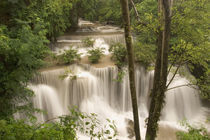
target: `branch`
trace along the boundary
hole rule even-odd
[[[177,73],[181,65],[181,63],[177,68],[173,76],[167,85],[166,88],[167,89],[175,77],[175,76]]]
[[[134,2],[132,1],[134,0],[130,0],[131,3],[135,12],[136,17],[138,22],[138,24],[140,24],[147,27],[147,24],[140,21],[140,17],[138,13],[137,9]]]
[[[138,22],[140,22],[140,18],[137,10],[134,2],[132,1],[134,0],[130,0],[131,3],[134,9],[136,16]]]
[[[192,86],[196,84],[186,84],[184,85],[176,86],[168,89],[165,91],[167,91],[177,88],[187,86]],[[196,88],[195,87],[195,89],[196,89]]]
[[[176,61],[176,59],[174,59],[174,60],[170,66],[168,70],[167,75],[168,76],[172,68]],[[178,55],[177,54],[175,58],[177,58]]]
[[[167,72],[167,76],[168,76],[170,72],[172,67],[176,62],[178,55],[178,53],[176,53],[175,59],[173,61],[168,71]],[[188,41],[184,47],[184,51],[186,51],[186,48],[188,44]],[[180,62],[181,64],[182,59],[183,59],[181,55],[181,57],[180,60],[181,58]],[[180,50],[178,51],[181,51],[181,47]]]
[[[184,64],[188,62],[189,61],[185,61],[182,63],[180,63],[175,72],[169,83],[167,84],[166,89],[167,91],[167,89],[175,77],[175,76],[177,73],[180,67]]]
[[[173,10],[172,12],[173,8],[172,10],[173,6],[173,4],[174,0],[169,0],[170,4],[170,17],[172,17],[173,12],[172,14]]]
[[[61,115],[63,116],[58,116],[47,120],[43,123],[47,123],[54,120],[59,119],[59,117],[63,117],[68,115]]]
[[[189,61],[184,61],[183,63],[181,62],[183,58],[183,56],[181,56],[179,64],[172,78],[168,84],[167,83],[166,90],[171,83],[177,73],[179,68],[181,68],[179,67],[187,62]],[[172,67],[175,63],[178,55],[177,54],[169,69],[167,75],[168,76]],[[188,43],[188,41],[184,47],[184,52],[186,50]],[[181,50],[181,49],[180,48],[180,50]]]

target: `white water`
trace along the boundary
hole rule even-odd
[[[120,28],[107,25],[99,25],[91,23],[91,22],[80,20],[79,25],[80,28],[74,33],[67,34],[59,37],[56,44],[57,47],[53,49],[56,54],[60,54],[67,50],[71,47],[77,49],[81,56],[82,57],[87,55],[88,50],[92,49],[92,47],[87,47],[83,42],[84,39],[89,38],[92,40],[94,40],[93,48],[103,48],[104,50],[104,54],[107,55],[109,54],[109,50],[108,52],[109,46],[110,44],[118,42],[122,43],[126,42],[124,41],[124,37],[123,30]]]
[[[37,115],[39,121],[44,121],[49,120],[57,116],[69,113],[68,108],[74,105],[78,106],[81,111],[89,113],[96,113],[101,121],[106,124],[105,119],[108,118],[115,121],[119,134],[118,140],[128,140],[127,125],[126,119],[132,120],[132,112],[130,96],[128,75],[126,74],[122,83],[115,82],[114,80],[117,75],[117,68],[115,67],[95,68],[88,65],[75,65],[68,66],[68,68],[72,70],[73,74],[62,81],[59,77],[66,70],[62,68],[53,70],[47,70],[43,72],[39,76],[35,77],[30,88],[34,91],[36,96],[33,101],[35,107],[46,110],[49,113],[45,115]],[[179,125],[179,121],[186,119],[192,122],[204,122],[206,114],[205,115],[205,110],[202,106],[196,90],[192,88],[184,86],[185,87],[174,88],[166,93],[166,102],[161,117],[160,126],[167,129],[182,129]],[[103,32],[96,35],[91,33],[86,34],[91,31],[82,28],[76,33],[87,33],[84,35],[67,35],[59,38],[57,52],[62,51],[72,45],[79,48],[80,53],[87,54],[88,49],[79,45],[85,37],[91,37],[95,39],[94,47],[104,47],[107,55],[110,42],[123,42],[123,34],[119,33],[119,29],[115,27],[114,28],[102,26],[97,26],[92,28],[93,32],[99,31]],[[141,136],[144,137],[146,129],[145,126],[145,120],[148,116],[149,106],[149,94],[152,87],[153,77],[153,71],[148,72],[147,73],[143,67],[137,66],[136,69],[136,84],[138,100],[141,132]],[[177,76],[168,88],[174,87],[188,83],[187,79]],[[85,25],[94,26],[88,22],[81,21],[81,27]],[[165,139],[169,140],[174,139],[169,136],[160,138],[160,140]],[[86,136],[80,135],[81,140],[90,139]],[[76,76],[76,79],[72,79],[71,76]],[[112,34],[102,34],[108,32]]]
[[[54,88],[44,84],[39,84],[41,85],[35,85],[37,86],[31,85],[30,87],[36,94],[36,95],[33,99],[34,106],[37,108],[46,110],[47,112],[47,114],[45,115],[42,113],[37,114],[38,121],[43,122],[41,121],[46,121],[48,119],[57,118],[55,117],[63,115],[63,108],[62,108],[60,103],[58,99],[58,96]]]
[[[65,69],[59,69],[42,72],[41,75],[34,79],[34,85],[30,87],[35,91],[36,96],[34,102],[35,107],[47,110],[49,114],[38,116],[39,120],[45,121],[63,114],[68,114],[68,106],[72,107],[74,105],[78,106],[81,111],[89,113],[96,113],[99,115],[99,119],[103,122],[107,118],[115,120],[118,127],[119,135],[124,138],[128,136],[126,129],[126,124],[125,119],[127,118],[132,120],[131,103],[130,99],[128,75],[126,74],[122,83],[114,82],[116,81],[112,80],[116,78],[117,70],[115,67],[98,68],[91,67],[87,65],[73,65],[69,67],[77,78],[73,80],[69,77],[63,80],[59,79],[59,75],[63,74]],[[166,94],[166,103],[162,113],[161,125],[171,125],[177,128],[180,120],[186,119],[190,121],[203,121],[205,117],[199,98],[195,89],[188,87],[181,87],[168,91]],[[145,136],[145,122],[144,122],[148,115],[148,106],[149,100],[148,95],[151,88],[153,77],[153,72],[147,72],[141,67],[136,67],[136,80],[139,109],[141,129],[142,136]],[[171,85],[171,87],[182,85],[188,82],[185,78],[178,77]]]

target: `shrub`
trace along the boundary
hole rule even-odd
[[[91,38],[88,37],[83,40],[82,41],[86,48],[87,47],[93,47],[95,40]]]
[[[134,44],[134,51],[135,61],[140,63],[144,65],[146,68],[151,64],[155,62],[156,55],[155,50],[156,47],[154,45],[150,45],[142,44],[138,42],[139,43]]]
[[[186,127],[188,130],[188,132],[181,132],[181,131],[176,134],[177,135],[177,139],[180,140],[209,140],[210,136],[207,134],[207,130],[204,128],[203,127],[199,128],[195,128],[190,125],[186,122],[183,122],[182,125]]]
[[[68,68],[66,69],[65,69],[64,73],[60,75],[59,76],[60,79],[63,80],[68,77],[70,77],[71,80],[76,80],[77,78],[77,76],[75,72]]]
[[[67,50],[62,54],[58,56],[57,55],[58,63],[61,64],[71,64],[78,60],[80,60],[80,55],[76,49],[70,48],[71,49]]]
[[[88,51],[89,57],[88,55],[88,60],[92,63],[98,63],[100,58],[101,58],[104,52],[103,49],[99,48],[94,48],[96,49],[92,49]]]
[[[97,139],[101,140],[110,139],[115,139],[117,132],[114,122],[107,119],[107,125],[103,126],[97,118],[97,115],[93,113],[89,115],[78,111],[79,110],[73,109],[72,109],[70,115],[63,116],[57,117],[58,121],[46,122],[42,124],[34,124],[36,123],[29,124],[25,122],[22,120],[16,120],[12,119],[8,120],[0,120],[0,139],[3,140],[13,140],[11,139],[18,140],[50,140],[54,139],[55,140],[76,140],[77,138],[77,132],[79,131],[84,134],[90,137],[90,139]]]
[[[116,43],[111,45],[109,50],[112,54],[112,60],[116,63],[114,64],[118,67],[118,71],[117,78],[113,80],[116,80],[114,81],[120,82],[122,81],[126,72],[125,71],[123,68],[127,63],[127,51],[124,45],[120,43]]]
[[[48,42],[45,36],[45,31],[41,25],[34,26],[34,30],[32,30],[30,26],[26,25],[22,25],[22,26],[16,29],[16,32],[11,31],[5,26],[0,26],[0,96],[0,119],[10,117],[15,113],[19,111],[27,110],[27,115],[29,112],[33,112],[30,97],[33,96],[33,92],[28,89],[27,84],[34,75],[38,69],[42,67],[44,63],[43,62],[44,57],[48,54],[48,50],[47,45]]]
[[[3,140],[3,139],[6,140],[10,140],[12,139],[17,140],[15,139],[20,140],[26,140],[30,139],[33,135],[33,126],[31,126],[27,124],[23,121],[22,120],[17,121],[13,120],[0,120],[0,139]]]
[[[115,64],[120,70],[125,64],[126,66],[127,60],[127,51],[124,45],[120,43],[114,43],[116,44],[112,44],[109,50],[112,54],[112,59],[115,63]]]

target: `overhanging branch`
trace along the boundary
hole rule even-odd
[[[137,19],[139,25],[140,24],[144,26],[148,26],[146,25],[148,24],[141,22],[140,17],[138,13],[137,9],[134,2],[132,1],[134,0],[130,0],[130,1],[132,5]]]
[[[138,22],[140,22],[140,18],[137,10],[134,2],[132,1],[134,0],[130,0],[131,3],[135,12],[136,16]]]
[[[191,88],[198,89],[192,86],[197,86],[194,84],[186,84],[184,85],[183,85],[172,87],[166,90],[167,91],[177,88],[186,86],[190,86]]]

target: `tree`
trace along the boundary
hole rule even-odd
[[[168,49],[170,66],[168,69],[167,74],[171,72],[172,67],[177,67],[174,74],[167,85],[166,84],[165,90],[171,90],[167,89],[170,84],[174,79],[175,75],[179,73],[179,67],[183,66],[187,67],[192,73],[196,79],[195,83],[190,81],[192,83],[181,86],[198,85],[202,97],[209,99],[210,95],[210,89],[209,85],[210,81],[210,69],[209,71],[210,66],[209,59],[210,61],[209,30],[208,20],[209,8],[210,4],[209,4],[208,0],[202,0],[204,1],[197,0],[185,1],[181,0],[177,0],[169,4],[174,7],[169,10],[173,10],[173,15],[171,12],[171,34],[170,45]],[[134,31],[137,35],[138,41],[142,43],[136,48],[142,47],[141,46],[145,48],[148,47],[152,48],[156,42],[156,40],[159,40],[159,46],[163,44],[161,42],[162,35],[160,33],[162,26],[160,26],[160,21],[162,22],[165,20],[161,20],[157,11],[157,5],[158,5],[156,0],[147,0],[135,4],[140,20],[133,19],[134,23],[133,25]],[[154,87],[151,96],[152,100],[150,110],[150,116],[154,111],[156,106],[154,102],[155,101],[153,96],[159,96],[154,93],[160,85],[158,82],[161,77],[156,75],[161,72],[156,70]],[[160,56],[157,56],[156,65],[156,69],[161,67]],[[160,99],[156,104],[162,104]],[[159,47],[157,47],[157,51],[160,51]],[[136,12],[135,9],[130,12]],[[150,122],[151,124],[152,119],[150,118]],[[152,130],[152,127],[147,130]],[[154,129],[158,127],[157,124]],[[150,124],[151,127],[154,126]],[[149,134],[149,132],[146,133]]]
[[[167,78],[168,58],[168,53],[170,37],[170,28],[171,24],[170,9],[170,1],[168,0],[158,0],[158,4],[159,20],[160,25],[158,34],[159,32],[157,47],[158,47],[155,68],[155,73],[154,78],[153,87],[151,95],[151,102],[148,120],[146,135],[146,140],[154,140],[156,136],[156,134],[158,127],[158,122],[160,118],[161,112],[164,102],[166,87]]]
[[[42,60],[45,56],[47,52],[47,48],[46,44],[48,41],[45,36],[45,30],[38,25],[36,26],[34,31],[32,31],[30,26],[24,25],[19,29],[16,30],[16,33],[10,31],[4,26],[0,26],[0,72],[1,70],[0,77],[0,105],[1,103],[0,110],[0,119],[10,117],[12,117],[14,113],[25,110],[27,114],[34,112],[30,99],[33,95],[32,91],[28,89],[27,85],[30,80],[36,72],[43,64]]]
[[[32,78],[38,69],[40,69],[43,65],[43,60],[46,56],[48,51],[48,45],[49,41],[47,39],[55,38],[58,35],[66,30],[70,25],[69,16],[72,5],[71,1],[67,0],[58,1],[56,0],[48,0],[44,1],[36,0],[5,0],[0,2],[0,69],[0,105],[0,118],[4,118],[13,117],[13,114],[19,111],[28,110],[24,113],[35,113],[32,111],[35,111],[31,103],[31,97],[33,96],[33,92],[27,88],[28,83]]]
[[[134,128],[135,132],[136,140],[140,140],[141,139],[140,134],[139,122],[138,109],[137,99],[136,95],[135,78],[134,59],[132,43],[131,28],[130,21],[130,17],[128,5],[128,0],[121,0],[122,14],[124,22],[124,26],[125,36],[127,50],[128,56],[128,68],[129,72],[130,90],[132,102],[133,113],[134,123]]]
[[[171,9],[173,12],[171,15],[171,37],[169,51],[169,61],[170,67],[168,73],[172,71],[171,67],[177,67],[176,74],[180,73],[179,68],[187,67],[196,79],[190,83],[196,85],[199,87],[201,97],[206,99],[210,99],[210,87],[208,86],[210,82],[210,74],[209,70],[210,66],[209,59],[210,61],[209,28],[208,20],[209,10],[210,4],[208,0],[193,0],[189,1],[177,0],[173,2],[173,8]],[[136,47],[137,59],[142,61],[143,60],[147,62],[153,62],[153,57],[142,57],[141,53],[142,54],[148,54],[147,51],[151,52],[151,56],[155,56],[156,48],[156,41],[158,37],[158,27],[159,25],[157,7],[157,0],[146,0],[135,4],[138,14],[140,18],[140,22],[133,18],[133,30],[137,36],[137,41],[140,42]],[[134,10],[131,10],[131,14],[134,14]],[[130,16],[135,18],[135,15]],[[149,50],[155,50],[153,52]],[[173,77],[172,79],[169,81],[173,81]],[[170,85],[168,83],[167,87]]]
[[[210,86],[209,88],[210,80],[210,65],[209,60],[210,60],[209,29],[209,19],[208,17],[210,4],[208,0],[204,0],[202,1],[198,0],[184,1],[178,0],[174,2],[173,7],[172,23],[171,40],[170,57],[171,66],[177,65],[177,71],[182,65],[186,65],[196,79],[197,80],[191,81],[193,85],[198,85],[201,97],[210,100]]]

